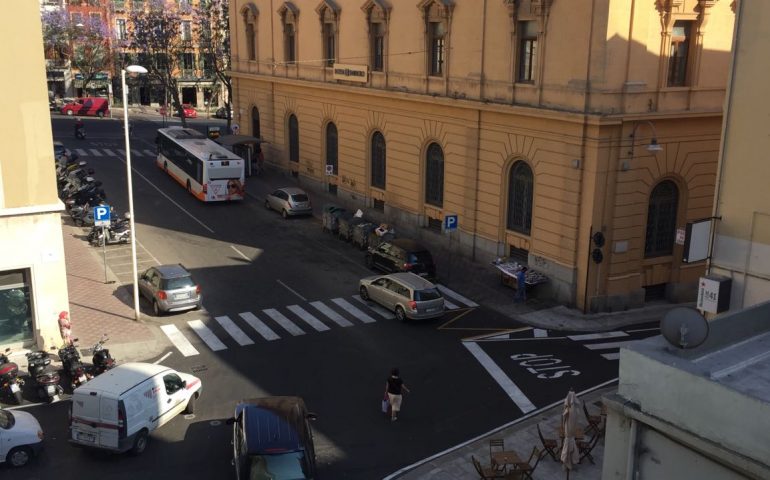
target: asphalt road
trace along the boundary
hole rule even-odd
[[[319,418],[313,423],[320,478],[374,479],[560,400],[570,386],[582,390],[613,380],[617,375],[614,341],[639,338],[655,332],[646,331],[593,340],[534,336],[532,330],[496,335],[493,328],[511,329],[511,321],[481,306],[453,310],[437,321],[401,324],[355,299],[358,279],[374,273],[363,267],[363,254],[322,233],[318,221],[312,218],[282,220],[277,213],[266,211],[258,195],[236,204],[201,204],[154,165],[154,132],[159,125],[151,118],[137,119],[133,142],[134,200],[141,269],[157,263],[182,263],[192,272],[204,291],[204,310],[152,319],[158,326],[172,325],[182,333],[197,353],[187,356],[171,345],[162,364],[200,376],[205,387],[195,417],[178,417],[152,435],[149,450],[141,457],[98,455],[73,448],[66,443],[68,402],[30,407],[47,432],[46,452],[33,464],[13,474],[20,478],[78,478],[95,467],[109,478],[220,479],[232,475],[230,428],[223,425],[239,399],[267,395],[300,395]],[[127,210],[125,166],[118,151],[123,146],[121,121],[86,119],[87,141],[74,140],[71,119],[53,117],[54,136],[71,149],[80,149],[108,193],[108,201],[119,213]],[[392,366],[399,366],[412,393],[406,396],[400,421],[391,424],[379,411],[386,375]],[[130,282],[131,270],[125,247],[108,247],[110,267],[125,282]],[[267,341],[244,321],[248,312],[265,321],[279,338]],[[222,345],[194,332],[190,323],[200,319]],[[320,320],[324,330],[302,321],[296,307]],[[232,335],[222,317],[236,324],[249,340]],[[363,322],[360,315],[351,315],[346,305],[353,305],[373,321]],[[224,121],[197,120],[190,123],[199,128]],[[281,318],[290,319],[299,331],[282,328]],[[606,347],[591,349],[584,345],[602,342]],[[335,313],[351,325],[332,321]]]

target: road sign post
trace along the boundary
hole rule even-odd
[[[447,282],[451,279],[452,261],[452,235],[455,230],[457,230],[459,222],[458,219],[458,215],[454,214],[448,214],[444,216],[443,226],[443,230],[448,233],[449,237],[449,262],[447,277]]]
[[[108,205],[97,205],[93,209],[94,226],[101,226],[102,228],[103,257],[104,267],[105,284],[109,283],[107,274],[106,251],[106,241],[107,229],[110,225],[111,215],[111,207]]]

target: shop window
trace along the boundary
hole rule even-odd
[[[678,188],[673,181],[667,180],[660,183],[653,189],[649,199],[645,246],[645,258],[672,255],[675,236],[678,202]]]
[[[337,175],[338,171],[338,133],[335,124],[331,122],[327,124],[326,131],[326,165],[332,167],[332,174]]]
[[[386,146],[384,137],[381,132],[376,132],[372,135],[371,144],[371,186],[382,189],[386,189]]]
[[[428,148],[426,154],[426,185],[425,202],[431,205],[439,207],[443,207],[444,170],[444,155],[440,146],[436,143],[431,143]]]
[[[30,298],[30,275],[29,270],[13,270],[0,272],[0,344],[6,344],[33,341],[33,335],[32,314]]]
[[[299,162],[299,137],[298,122],[296,117],[293,113],[289,118],[288,122],[289,138],[289,160],[292,162]]]
[[[506,228],[529,235],[531,231],[531,227],[533,196],[533,185],[534,181],[532,171],[525,161],[518,161],[512,167],[509,173],[508,195]]]

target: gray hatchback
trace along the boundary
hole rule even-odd
[[[163,265],[149,268],[139,278],[139,288],[141,295],[151,302],[154,315],[159,317],[165,313],[201,308],[202,297],[200,286],[194,282],[190,273],[185,267],[180,264],[174,265]]]
[[[443,296],[434,284],[424,278],[409,272],[403,272],[386,275],[369,277],[359,280],[359,292],[362,300],[371,300],[394,312],[398,320],[403,321],[410,319],[427,319],[440,317],[444,314],[445,304]]]
[[[291,216],[302,215],[312,215],[312,206],[309,198],[304,190],[294,187],[284,187],[276,190],[266,196],[265,205],[267,209],[275,210],[281,213],[284,218]]]

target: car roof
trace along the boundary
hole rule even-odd
[[[282,187],[277,190],[279,190],[283,191],[290,195],[301,194],[305,194],[307,193],[303,190],[299,188],[295,187]]]
[[[427,249],[421,244],[411,239],[405,238],[397,238],[388,241],[388,243],[395,245],[404,249],[408,251],[427,251]]]
[[[104,391],[121,394],[136,385],[146,380],[159,374],[172,371],[169,367],[148,363],[135,362],[122,364],[99,375],[90,380],[81,387],[83,392],[94,391]]]
[[[167,265],[162,265],[154,267],[161,275],[164,278],[176,278],[189,276],[191,275],[189,271],[185,269],[182,265],[178,264],[171,264]]]
[[[255,455],[304,449],[309,440],[303,424],[305,420],[306,408],[304,402],[300,397],[292,396],[275,396],[243,400],[236,407],[236,416],[244,412],[246,443],[248,454]]]
[[[386,275],[384,277],[392,278],[407,286],[417,290],[435,288],[434,284],[420,276],[410,272],[399,272]]]

